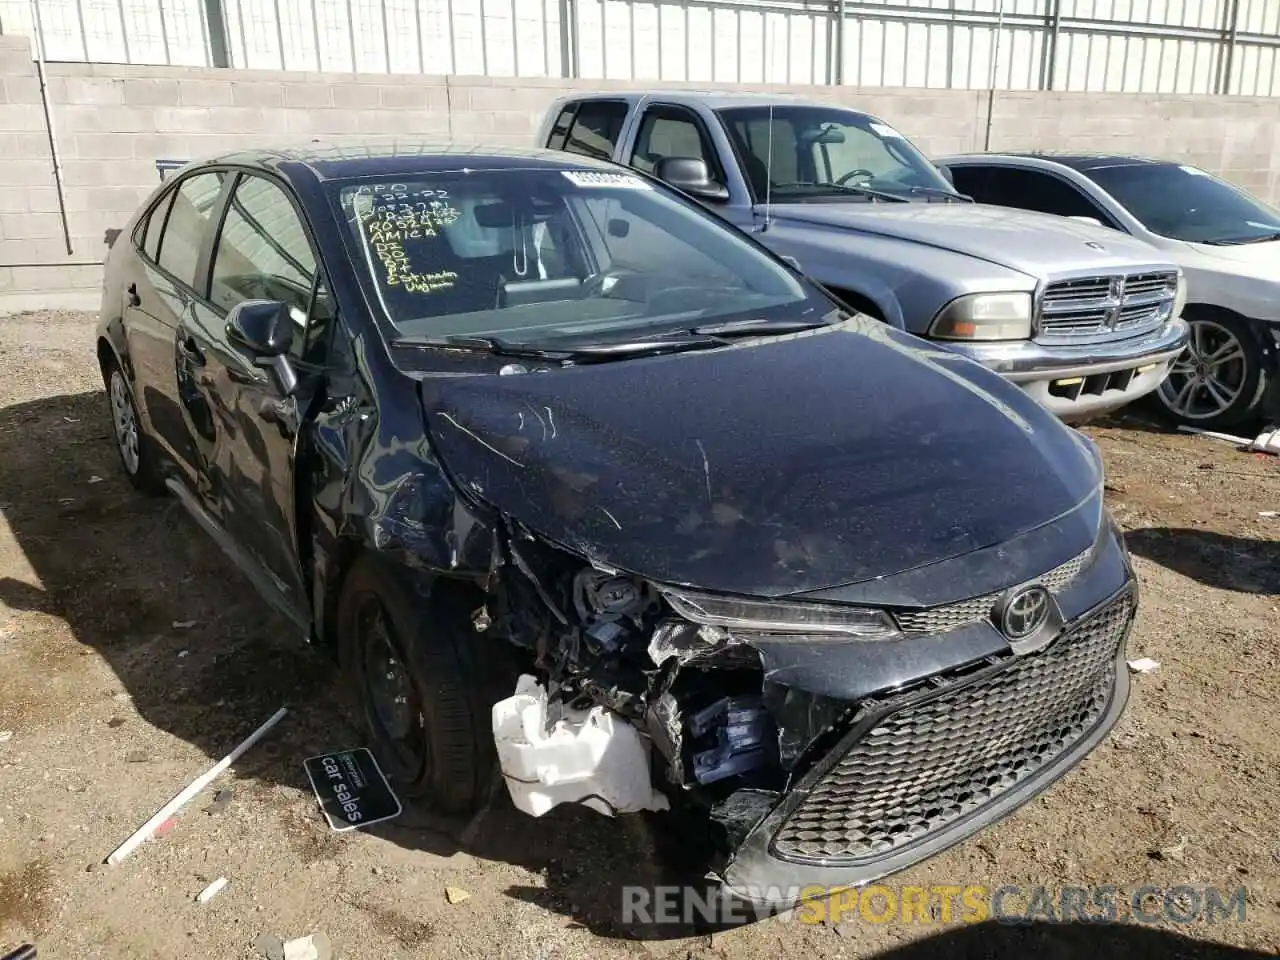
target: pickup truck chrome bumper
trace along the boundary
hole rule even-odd
[[[1178,317],[1145,335],[1108,343],[1050,346],[1028,341],[947,345],[1018,384],[1062,419],[1070,421],[1107,414],[1155,390],[1166,376],[1174,359],[1183,351],[1190,333],[1186,322]]]

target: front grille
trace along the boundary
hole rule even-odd
[[[877,859],[941,832],[984,807],[1047,766],[1095,727],[1112,699],[1118,653],[1134,610],[1133,595],[1126,592],[1082,622],[1072,626],[1049,648],[1013,662],[986,677],[932,697],[891,709],[867,730],[839,748],[844,755],[823,774],[777,832],[772,843],[776,855],[785,859],[826,862]]]
[[[1044,341],[1069,341],[1104,335],[1135,335],[1157,327],[1171,316],[1177,289],[1177,272],[1149,272],[1088,277],[1054,282],[1046,287],[1041,297],[1037,327],[1037,339]]]
[[[907,633],[941,633],[987,619],[991,614],[1000,593],[993,593],[947,605],[918,611],[896,611],[895,616],[900,629]],[[1091,555],[1091,549],[1086,551],[1046,573],[1037,580],[1051,592],[1056,594],[1066,588],[1083,570]]]

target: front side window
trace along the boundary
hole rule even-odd
[[[181,282],[202,292],[203,282],[197,283],[196,272],[201,251],[207,236],[214,207],[222,189],[225,172],[218,171],[188,177],[180,183],[166,221],[157,256],[157,263]]]
[[[653,173],[659,160],[671,157],[701,159],[714,177],[718,169],[713,150],[692,113],[684,109],[660,106],[649,109],[641,121],[631,159],[630,165],[647,173]]]
[[[308,338],[308,321],[316,278],[316,264],[305,227],[285,190],[278,184],[258,176],[244,176],[236,186],[227,209],[213,259],[209,299],[225,312],[244,300],[257,299],[275,300],[287,304],[298,328],[292,350],[296,356],[305,356]]]
[[[1153,233],[1172,239],[1216,245],[1229,245],[1280,240],[1280,212],[1224,181],[1192,166],[1174,164],[1124,163],[1093,168],[1083,172]]]
[[[955,192],[939,172],[907,139],[890,126],[870,116],[837,107],[775,105],[771,107],[733,107],[718,111],[758,200],[763,200],[766,192],[775,199],[792,201],[810,199],[847,198],[861,187],[909,196],[913,187]]]
[[[399,182],[338,184],[334,188],[352,255],[397,338],[493,337],[522,342],[593,340],[684,329],[691,324],[829,312],[834,305],[796,278],[748,240],[687,201],[631,173],[538,169],[414,175]]]
[[[1110,218],[1076,187],[1049,173],[1013,167],[991,167],[988,172],[982,196],[973,195],[981,202],[1029,210],[1067,217],[1090,217],[1106,224]]]

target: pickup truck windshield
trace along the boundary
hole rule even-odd
[[[644,337],[736,320],[801,322],[830,312],[834,305],[733,230],[676,195],[630,172],[538,168],[486,170],[407,175],[395,182],[346,181],[334,184],[335,199],[347,226],[346,240],[359,274],[401,340],[495,338],[500,341],[569,347],[575,342]]]
[[[1143,163],[1096,167],[1083,172],[1124,207],[1148,229],[1158,235],[1182,241],[1226,245],[1280,240],[1280,213],[1204,171],[1184,165]]]
[[[933,164],[892,127],[868,115],[839,108],[781,105],[725,108],[718,111],[744,167],[758,200],[764,200],[767,185],[770,198],[782,201],[837,198],[848,201],[857,186],[908,197],[915,193],[942,191],[952,195],[955,191]]]

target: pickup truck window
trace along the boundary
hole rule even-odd
[[[629,108],[625,101],[590,100],[567,104],[561,112],[549,137],[548,146],[552,148],[605,160],[611,160]]]
[[[647,173],[653,173],[658,160],[670,157],[701,159],[714,179],[723,184],[724,177],[715,152],[695,114],[682,108],[662,105],[649,108],[642,117],[629,165]]]
[[[718,111],[757,199],[763,199],[767,187],[774,199],[839,198],[847,201],[857,186],[906,195],[916,188],[954,192],[938,170],[896,130],[868,115],[836,107],[776,105],[772,107],[733,107]]]

